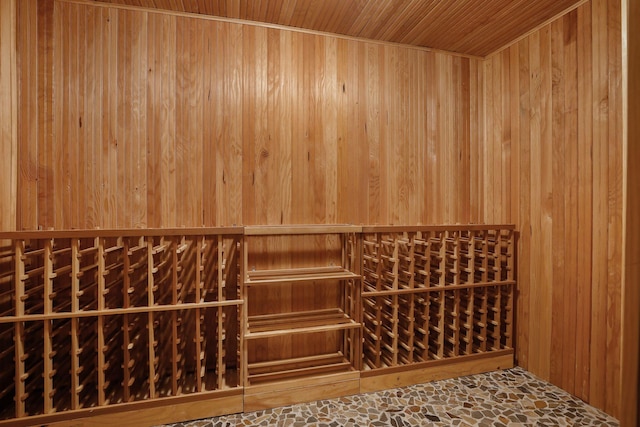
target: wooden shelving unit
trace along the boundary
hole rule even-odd
[[[213,229],[67,231],[4,233],[2,239],[11,239],[12,244],[0,249],[2,291],[0,324],[1,358],[3,364],[0,416],[0,424],[45,423],[112,413],[119,407],[127,410],[155,407],[142,415],[145,423],[161,422],[166,398],[178,409],[184,401],[191,408],[198,399],[203,401],[220,397],[228,406],[222,412],[242,411],[242,390],[239,371],[239,317],[242,311],[238,282],[238,259],[242,228]],[[213,415],[221,411],[207,410]]]
[[[361,276],[357,273],[358,237],[359,227],[349,226],[289,226],[285,227],[245,227],[243,295],[247,306],[244,337],[245,411],[307,400],[320,392],[319,398],[353,393],[359,386],[361,335],[360,311]],[[270,294],[278,296],[278,304],[268,304]],[[314,248],[315,254],[312,258],[305,254],[305,248]],[[338,384],[333,391],[328,391],[325,386],[331,383]]]
[[[513,366],[513,322],[515,278],[514,265],[514,228],[510,226],[448,226],[444,227],[363,227],[363,244],[363,356],[362,389],[367,391],[414,383],[417,378],[435,379],[440,373],[431,368],[436,365],[460,363],[460,370],[469,369],[474,372]],[[425,378],[416,373],[416,369],[423,369]]]
[[[515,229],[508,225],[472,225],[407,227],[385,226],[318,225],[314,226],[259,226],[187,229],[43,231],[0,233],[0,391],[0,425],[63,425],[82,422],[129,425],[152,425],[354,394],[513,366],[513,323],[515,283]]]

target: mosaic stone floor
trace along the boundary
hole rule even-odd
[[[554,386],[542,381],[526,371],[517,367],[512,369],[440,381],[377,392],[253,412],[173,424],[172,427],[230,427],[234,426],[321,427],[363,427],[456,426],[495,426],[499,427],[524,426],[619,426],[618,421]]]

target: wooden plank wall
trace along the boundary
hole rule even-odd
[[[73,2],[28,0],[20,3],[21,104],[20,109],[20,183],[18,225],[20,229],[50,228],[141,227],[300,223],[450,223],[470,221],[472,205],[480,202],[472,193],[471,147],[477,145],[480,60],[424,50],[166,13]]]
[[[16,202],[18,229],[53,228],[210,226],[214,225],[347,222],[372,224],[515,222],[519,230],[518,364],[614,415],[621,416],[624,363],[621,339],[623,248],[623,163],[622,121],[620,0],[593,0],[485,60],[385,44],[172,14],[68,1],[23,0],[17,3],[20,101],[17,112],[18,170],[18,193],[12,200],[2,186],[2,206]],[[628,219],[638,212],[628,200]]]
[[[16,80],[17,76],[16,51],[16,22],[17,9],[16,0],[0,0],[0,148],[0,230],[14,230],[16,226],[17,156],[17,88]]]
[[[483,219],[488,222],[515,222],[520,230],[517,321],[517,360],[519,365],[615,416],[621,415],[621,330],[623,161],[621,43],[621,1],[593,0],[489,58],[484,63],[484,105],[486,141],[480,162],[483,168],[481,188],[486,188]]]

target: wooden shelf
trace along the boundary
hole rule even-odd
[[[330,309],[284,313],[253,316],[248,316],[247,332],[244,337],[247,339],[255,339],[294,334],[320,332],[324,332],[354,328],[358,328],[362,325],[355,321],[345,314],[343,310],[339,308]]]
[[[353,225],[344,224],[324,225],[319,224],[315,225],[266,225],[244,226],[244,236],[274,236],[297,235],[332,234],[358,233],[362,231],[362,227]]]
[[[247,272],[247,279],[245,282],[245,286],[265,285],[281,283],[336,280],[353,279],[358,279],[362,277],[342,267],[327,266],[329,267],[295,268],[291,269],[260,270]]]
[[[324,354],[298,358],[285,359],[281,360],[248,364],[248,380],[251,385],[256,385],[271,382],[277,382],[285,380],[300,379],[338,373],[354,371],[352,364],[341,352]]]

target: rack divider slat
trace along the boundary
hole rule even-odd
[[[195,362],[196,392],[200,392],[203,391],[203,380],[204,374],[203,369],[203,365],[201,331],[201,310],[198,306],[195,310],[195,315],[196,319],[195,324]],[[197,303],[201,303],[201,292],[202,288],[201,284],[202,280],[202,255],[204,237],[196,239],[196,255],[195,264],[196,264],[194,281],[195,287],[194,291],[195,295],[195,300]]]
[[[130,331],[130,319],[128,313],[124,313],[123,318],[123,378],[122,382],[123,398],[123,402],[130,402],[132,398],[130,385],[131,377],[130,364],[131,360],[130,349],[129,347],[131,342]],[[129,239],[124,239],[123,242],[123,300],[123,308],[127,310],[130,306],[130,299],[129,290],[131,286],[131,277],[129,273],[130,269],[130,252]]]
[[[224,361],[224,339],[223,332],[219,325],[224,325],[224,315],[222,307],[218,307],[216,311],[217,323],[218,327],[216,332],[217,354],[216,368],[218,388],[222,388],[224,384],[224,371],[223,367]],[[224,259],[225,255],[224,246],[224,241],[218,240],[216,245],[217,249],[217,258],[218,262],[217,267],[218,280],[217,295],[217,301],[222,301],[224,297],[225,275],[226,271],[223,270],[223,266],[228,267],[228,263]]]
[[[106,384],[105,373],[106,367],[105,352],[107,351],[104,333],[105,325],[105,319],[102,315],[97,318],[98,338],[98,349],[97,353],[98,363],[98,387],[97,391],[98,395],[98,405],[103,406],[106,400],[105,395],[105,388]],[[105,241],[97,236],[94,240],[94,246],[97,246],[97,259],[98,263],[97,280],[97,299],[97,307],[100,311],[105,310],[106,306],[105,300],[106,278],[105,258],[104,247]],[[84,256],[84,253],[79,253],[78,256]]]
[[[150,399],[156,398],[156,384],[157,380],[156,375],[156,364],[155,349],[157,345],[154,328],[154,313],[149,311],[148,316],[147,330],[148,334],[148,348],[149,390],[149,395]],[[147,306],[151,307],[154,306],[154,297],[153,292],[156,285],[157,287],[154,275],[155,270],[154,263],[154,245],[153,238],[149,238],[147,241],[147,278],[148,282],[147,291]]]
[[[24,335],[23,331],[24,327],[22,321],[15,322],[15,336],[14,340],[15,344],[15,378],[14,382],[16,387],[14,402],[15,400],[15,414],[16,418],[20,418],[24,417],[26,412],[23,398],[24,392],[24,385],[22,378],[24,375],[24,362],[23,358],[24,352]],[[24,294],[24,284],[22,278],[25,276],[24,255],[25,248],[23,240],[17,240],[14,242],[15,252],[15,293],[16,315],[19,318],[24,316],[24,304],[22,298]]]
[[[178,383],[179,377],[179,357],[184,357],[180,353],[178,347],[179,346],[178,323],[184,321],[184,319],[178,317],[178,312],[172,310],[171,315],[171,330],[172,334],[171,339],[171,363],[172,367],[171,384],[171,395],[175,396],[179,395]],[[171,271],[171,301],[172,305],[176,305],[178,302],[178,289],[179,285],[178,278],[178,252],[177,243],[173,237],[170,243]]]
[[[79,331],[77,318],[72,318],[71,321],[71,409],[80,409],[79,390],[81,386],[79,376],[80,365],[79,356],[81,349],[80,343],[78,337]],[[79,249],[79,243],[77,239],[72,239],[72,257],[71,261],[72,265],[71,288],[71,310],[75,313],[80,310],[80,306],[78,298],[79,288],[79,274],[80,270]]]
[[[53,361],[51,356],[52,352],[51,332],[51,321],[47,320],[44,323],[44,330],[43,353],[42,357],[44,365],[44,388],[43,392],[44,408],[44,413],[49,413],[53,411],[53,398],[52,394],[53,386],[53,381],[52,376],[47,373],[53,372]],[[53,269],[52,241],[48,239],[45,243],[44,260],[44,315],[51,314],[53,302],[50,297],[53,293],[52,284]]]

